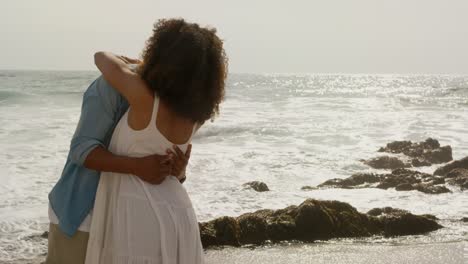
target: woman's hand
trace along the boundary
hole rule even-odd
[[[186,170],[190,157],[192,146],[193,145],[189,144],[185,153],[183,153],[179,147],[175,145],[174,144],[173,150],[167,149],[167,153],[171,158],[172,156],[172,167],[171,174],[177,177],[181,182],[185,181],[186,176],[185,174]]]
[[[120,56],[116,56],[120,59],[127,64],[141,64],[142,62],[142,61],[138,59],[134,59],[121,55]]]

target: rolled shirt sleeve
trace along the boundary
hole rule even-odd
[[[92,83],[83,96],[80,119],[77,127],[72,139],[70,147],[70,153],[69,157],[72,162],[81,166],[85,163],[86,159],[89,154],[95,147],[100,146],[107,148],[112,133],[116,124],[120,118],[119,112],[121,111],[123,99],[118,92],[111,87],[105,79],[101,76]]]

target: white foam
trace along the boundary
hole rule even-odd
[[[452,76],[393,76],[339,75],[265,76],[235,75],[230,77],[227,100],[222,107],[221,116],[213,123],[207,122],[195,138],[186,185],[201,221],[224,215],[235,216],[245,212],[266,208],[280,208],[301,202],[307,198],[330,199],[348,202],[363,212],[375,207],[390,206],[406,209],[416,213],[432,213],[442,219],[457,219],[468,215],[468,196],[455,188],[452,194],[428,195],[417,192],[397,192],[393,190],[344,190],[338,189],[307,191],[299,190],[304,185],[316,185],[330,178],[346,177],[357,171],[371,171],[358,160],[378,155],[376,150],[390,141],[403,139],[417,141],[430,137],[438,138],[443,145],[451,144],[455,158],[468,157],[468,89],[458,87],[466,87],[468,77]],[[59,177],[66,158],[70,139],[78,119],[81,99],[76,93],[85,89],[95,76],[88,74],[37,74],[21,74],[8,80],[9,89],[21,89],[27,96],[12,103],[0,103],[0,150],[0,261],[36,256],[46,245],[22,239],[47,227],[47,194]],[[468,233],[466,229],[453,221],[443,220],[446,228],[439,231],[433,240],[453,241]],[[243,189],[241,184],[254,180],[264,181],[271,188],[271,192],[261,193]],[[429,167],[422,169],[431,173],[436,167]],[[35,86],[23,87],[25,83],[35,83]]]

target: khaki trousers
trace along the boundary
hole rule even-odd
[[[84,264],[86,255],[87,246],[89,235],[87,232],[77,231],[74,236],[70,238],[65,235],[59,228],[57,224],[50,224],[49,230],[48,241],[48,251],[47,258],[45,264]]]

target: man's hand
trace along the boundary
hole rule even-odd
[[[171,155],[152,155],[147,157],[137,158],[134,166],[134,170],[133,174],[137,176],[141,179],[149,183],[154,184],[158,184],[162,183],[167,176],[172,175],[171,171],[173,162]]]
[[[173,150],[168,149],[167,152],[168,156],[170,156],[172,161],[173,161],[171,174],[175,176],[182,182],[184,182],[186,177],[185,173],[190,157],[192,146],[193,145],[189,144],[185,153],[183,153],[179,147],[175,145],[173,146]]]
[[[153,155],[140,158],[121,156],[116,155],[110,152],[106,149],[100,146],[98,146],[88,154],[84,164],[86,168],[98,171],[113,172],[118,173],[135,175],[141,179],[152,184],[159,184],[169,175],[175,175],[171,173],[173,161],[173,155]]]

